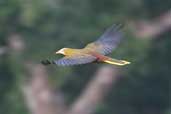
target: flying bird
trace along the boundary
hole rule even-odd
[[[90,43],[83,48],[81,49],[63,48],[57,51],[56,54],[60,54],[64,55],[64,57],[58,60],[54,60],[53,63],[60,66],[67,66],[74,65],[85,64],[93,62],[101,62],[110,64],[115,65],[123,66],[124,65],[130,64],[131,63],[125,60],[122,60],[114,59],[110,57],[106,56],[106,55],[111,53],[117,46],[122,38],[121,25],[112,25],[111,27],[107,29],[99,39],[91,43]]]

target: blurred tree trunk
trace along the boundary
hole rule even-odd
[[[87,86],[86,88],[78,99],[74,102],[70,108],[69,112],[66,114],[91,114],[95,112],[98,105],[98,104],[102,103],[102,102],[104,98],[111,89],[112,85],[116,80],[118,76],[118,69],[116,67],[108,66],[102,66],[97,72],[94,77]]]
[[[64,113],[66,109],[65,108],[63,96],[61,95],[59,91],[57,92],[56,93],[50,85],[48,79],[48,75],[46,70],[44,66],[40,65],[32,64],[29,63],[26,68],[28,72],[28,80],[26,80],[22,87],[24,88],[22,88],[26,101],[26,102],[32,114],[62,114]]]
[[[163,14],[155,19],[154,19],[150,21],[148,20],[149,21],[145,20],[135,20],[137,21],[133,20],[131,23],[130,21],[133,31],[133,32],[137,37],[144,38],[154,38],[164,32],[168,30],[169,29],[171,29],[171,10],[169,10],[169,11],[164,14]]]

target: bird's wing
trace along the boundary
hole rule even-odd
[[[103,35],[96,41],[87,45],[85,48],[85,49],[89,49],[93,51],[95,51],[104,55],[111,53],[113,49],[115,49],[119,43],[122,37],[122,33],[120,29],[121,28],[121,24],[117,25],[113,25],[105,31]]]
[[[58,60],[53,61],[53,63],[58,65],[61,66],[67,66],[74,65],[83,64],[90,63],[96,60],[96,57],[92,56],[87,54],[88,55],[83,54],[85,55],[81,55],[67,56],[62,58]]]

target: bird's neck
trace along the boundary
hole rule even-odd
[[[65,50],[65,56],[71,56],[76,54],[80,52],[80,49],[76,49],[68,48]]]

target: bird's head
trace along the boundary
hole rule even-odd
[[[63,48],[59,50],[55,53],[58,54],[67,55],[68,49],[69,48]]]

